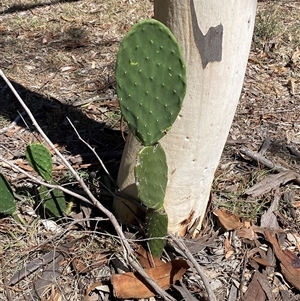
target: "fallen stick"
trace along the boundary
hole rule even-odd
[[[202,268],[198,263],[182,240],[182,239],[177,237],[173,235],[171,235],[171,237],[185,256],[191,262],[201,278],[208,295],[209,299],[209,301],[215,301],[217,300],[215,295],[209,283],[208,278],[205,274],[204,270]]]
[[[284,167],[278,164],[276,164],[271,161],[260,154],[258,153],[256,153],[245,147],[241,147],[240,152],[241,153],[249,157],[258,163],[260,163],[269,168],[277,172],[289,171],[293,173],[295,176],[296,177],[292,181],[298,185],[300,185],[300,174],[290,169]]]

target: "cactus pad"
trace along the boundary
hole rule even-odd
[[[147,237],[150,238],[159,238],[157,239],[150,239],[148,242],[150,250],[153,256],[159,258],[161,255],[167,239],[163,238],[167,236],[168,219],[167,215],[162,211],[163,212],[160,212],[152,210],[148,210],[147,214],[146,215],[146,229]]]
[[[26,149],[26,157],[29,163],[33,168],[44,180],[49,181],[51,181],[50,180],[52,176],[52,159],[51,154],[47,148],[43,145],[39,143],[35,143],[28,145]]]
[[[168,177],[168,169],[165,152],[160,144],[156,144],[158,145],[145,147],[138,153],[137,162],[135,169],[135,174],[136,184],[138,192],[139,197],[142,203],[149,208],[154,209],[159,209],[163,208],[163,205]]]
[[[0,203],[0,212],[6,214],[12,214],[15,212],[16,208],[13,192],[8,182],[4,176],[5,175],[0,174],[0,196],[1,194]]]
[[[116,70],[117,92],[119,98],[121,111],[131,131],[140,142],[146,146],[155,144],[158,140],[164,136],[176,119],[182,104],[186,89],[186,70],[178,43],[168,28],[161,23],[155,20],[147,20],[140,22],[133,27],[125,37],[120,46],[117,57]]]
[[[51,216],[58,218],[63,217],[67,209],[65,200],[64,193],[58,189],[54,189],[52,190],[47,188],[47,187],[42,185],[39,189],[39,194],[42,201],[42,204],[46,212],[47,213]]]

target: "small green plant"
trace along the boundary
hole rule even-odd
[[[264,10],[260,10],[257,15],[255,25],[253,36],[253,43],[256,48],[264,48],[266,44],[270,43],[270,41],[278,39],[282,35],[284,31],[283,24],[282,20],[280,20],[280,5],[274,4],[269,6]]]
[[[163,237],[167,235],[168,219],[164,209],[165,192],[168,180],[168,169],[166,155],[159,141],[170,130],[180,111],[186,90],[186,69],[179,46],[175,38],[166,26],[155,20],[145,20],[135,25],[124,38],[120,46],[117,57],[116,70],[117,92],[120,104],[121,113],[126,121],[131,132],[143,146],[138,154],[135,170],[136,185],[141,202],[147,207],[146,220],[146,232],[148,238],[157,238],[149,240],[149,246],[153,256],[160,257],[165,243]]]
[[[52,183],[52,159],[51,154],[47,148],[42,144],[38,143],[34,143],[27,146],[26,151],[26,157],[28,162],[37,173],[46,181]],[[66,203],[64,195],[62,191],[58,189],[50,189],[45,186],[41,185],[39,189],[39,193],[42,203],[43,207],[48,214],[57,218],[62,217],[66,211]]]

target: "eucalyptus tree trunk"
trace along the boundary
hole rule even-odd
[[[253,31],[257,0],[154,0],[155,18],[164,23],[172,32],[180,44],[187,67],[187,92],[182,109],[172,128],[160,142],[166,152],[169,171],[169,177],[164,204],[169,220],[169,232],[181,235],[190,234],[195,235],[200,228],[208,204],[212,182],[229,132],[241,92]],[[129,135],[125,147],[117,182],[120,190],[133,197],[137,198],[137,193],[133,171],[140,145],[133,136]],[[115,213],[120,219],[130,221],[130,212],[122,202],[115,200],[114,205]],[[137,208],[129,204],[135,213]]]

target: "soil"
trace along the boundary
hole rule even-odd
[[[271,252],[273,244],[263,232],[254,227],[267,226],[262,221],[263,214],[277,198],[279,202],[274,211],[279,233],[277,237],[281,245],[293,252],[296,262],[300,252],[300,199],[299,195],[300,125],[299,51],[300,33],[299,17],[300,1],[260,1],[258,5],[258,12],[252,47],[240,100],[215,178],[212,189],[211,211],[218,209],[219,217],[210,213],[204,223],[202,237],[193,245],[191,240],[186,242],[198,263],[203,267],[218,300],[240,300],[243,294],[246,301],[258,299],[248,292],[257,289],[265,295],[258,300],[300,300],[299,287],[286,279],[282,272],[276,252]],[[19,0],[13,4],[8,0],[2,0],[0,8],[0,67],[31,111],[46,134],[98,197],[109,207],[113,199],[106,191],[114,188],[91,150],[79,139],[78,135],[92,146],[102,160],[112,177],[116,179],[127,129],[122,124],[116,95],[114,70],[117,49],[123,37],[134,23],[153,16],[153,2],[148,0],[92,1],[88,0],[50,1]],[[107,221],[94,222],[93,218],[101,214],[84,205],[76,206],[72,217],[75,222],[63,220],[49,227],[50,218],[40,210],[36,211],[36,186],[28,177],[1,161],[0,171],[10,182],[18,198],[18,210],[16,216],[0,216],[0,253],[2,257],[0,265],[0,300],[33,300],[40,293],[33,293],[33,288],[41,288],[36,273],[29,273],[14,283],[8,281],[26,264],[49,253],[61,247],[62,260],[55,262],[62,268],[55,281],[48,280],[49,287],[41,300],[114,300],[110,290],[110,275],[124,269],[123,251]],[[35,174],[26,162],[25,151],[28,144],[34,142],[45,142],[3,79],[0,80],[0,155],[17,166]],[[199,282],[199,275],[189,270],[181,283],[186,292],[172,288],[171,293],[176,299],[207,300],[205,289]],[[68,185],[78,192],[80,187],[54,153],[53,181]],[[226,213],[233,222],[235,229],[237,222],[254,232],[253,237],[234,231],[221,219]],[[269,160],[273,165],[257,161],[257,154]],[[273,256],[273,264],[266,263],[267,253]],[[255,248],[261,259],[249,255]],[[253,194],[248,191],[255,184],[260,184]],[[124,225],[124,230],[132,233],[133,229]],[[71,120],[78,133],[74,131],[67,118]],[[273,176],[269,182],[261,182],[269,177]],[[170,254],[178,254],[173,249]],[[17,124],[12,123],[19,117]]]

